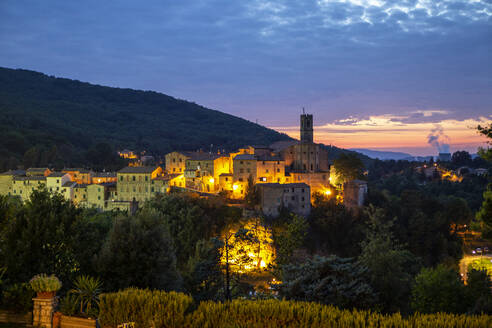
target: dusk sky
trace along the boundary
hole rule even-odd
[[[404,1],[358,0],[236,1],[232,0],[106,1],[42,1],[0,0],[0,66],[35,70],[51,75],[105,85],[157,91],[251,120],[297,137],[299,116],[302,107],[315,116],[315,141],[347,148],[386,149],[421,154],[437,154],[437,149],[427,143],[432,130],[441,143],[449,143],[452,151],[463,148],[473,153],[485,139],[478,136],[472,127],[492,120],[492,0]]]

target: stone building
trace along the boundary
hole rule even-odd
[[[13,183],[14,177],[23,176],[25,176],[25,171],[21,170],[11,170],[0,174],[0,195],[5,195],[3,196],[12,195],[13,191]]]
[[[66,173],[70,175],[70,180],[75,182],[79,184],[91,184],[92,182],[92,174],[93,172],[89,170],[81,168],[66,168],[62,170],[62,173]]]
[[[257,184],[260,198],[260,208],[264,215],[272,217],[278,216],[282,208],[286,208],[291,212],[306,217],[310,214],[311,208],[310,186],[304,183],[288,183],[286,184],[272,183]]]
[[[34,176],[33,175],[29,176],[13,176],[12,195],[15,196],[19,196],[23,202],[29,199],[33,191],[42,188],[46,186],[46,177],[43,175],[38,175]]]
[[[117,199],[120,201],[137,201],[137,202],[149,200],[156,192],[155,183],[153,180],[162,174],[162,168],[158,167],[148,167],[142,166],[134,167],[128,166],[117,172]]]
[[[48,168],[28,168],[26,172],[26,176],[31,177],[39,176],[43,176],[45,177],[51,174],[51,170]]]
[[[352,180],[345,183],[343,187],[343,202],[345,206],[350,209],[354,209],[363,206],[364,204],[368,189],[366,181],[358,180]]]

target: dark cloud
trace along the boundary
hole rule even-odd
[[[297,119],[298,110],[302,106],[315,113],[317,121],[327,122],[352,116],[407,113],[418,110],[443,109],[449,112],[446,116],[460,119],[489,114],[492,101],[492,44],[492,1],[369,1],[365,0],[329,1],[316,0],[293,1],[170,0],[137,2],[128,0],[115,2],[102,1],[35,1],[5,0],[0,2],[0,66],[34,69],[56,75],[109,85],[157,90],[254,120],[258,118],[262,124],[287,124]],[[415,114],[407,119],[412,121],[428,121],[437,117]]]

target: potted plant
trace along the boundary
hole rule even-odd
[[[45,274],[39,274],[30,279],[30,284],[32,288],[37,294],[37,298],[53,298],[58,290],[61,288],[62,284],[56,276],[52,275],[49,276]]]
[[[93,278],[89,276],[78,276],[74,283],[74,286],[60,302],[61,307],[60,328],[70,328],[74,327],[85,328],[96,328],[96,319],[98,314],[99,296],[101,292],[102,282],[97,278]]]

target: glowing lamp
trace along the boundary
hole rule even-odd
[[[237,190],[238,189],[238,185],[233,185],[233,190]]]
[[[328,196],[332,194],[332,191],[328,189],[329,190],[327,190],[323,193],[326,193],[324,194]]]
[[[210,184],[213,184],[214,182],[214,178],[210,178],[209,181]]]

